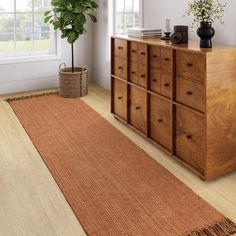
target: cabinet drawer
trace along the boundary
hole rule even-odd
[[[176,81],[176,101],[196,109],[203,112],[205,111],[205,94],[204,89],[205,91],[204,85],[191,81],[184,79],[181,78],[177,76]]]
[[[125,40],[118,39],[114,39],[114,54],[116,57],[120,57],[126,59],[127,59],[127,41]]]
[[[133,86],[130,86],[129,89],[129,95],[130,93],[129,102],[129,123],[143,133],[146,134],[146,126],[147,122],[146,117],[146,102],[147,100],[145,91],[144,91]]]
[[[205,80],[206,70],[205,66],[206,64],[205,54],[197,53],[192,53],[180,51],[177,50],[176,53],[176,71],[177,75],[179,75],[190,78],[200,81],[204,81]]]
[[[130,43],[129,55],[130,61],[135,62],[137,62],[138,58],[138,43],[136,42],[130,42]]]
[[[139,64],[131,62],[130,64],[129,71],[129,81],[136,84],[146,88],[147,84],[147,70],[146,65],[143,64]]]
[[[165,100],[160,98],[153,95],[151,95],[150,98],[150,138],[169,150],[170,152],[172,149],[172,106],[171,102]]]
[[[129,66],[129,81],[136,84],[138,83],[138,67],[137,63],[131,62]]]
[[[176,138],[175,155],[184,160],[188,163],[193,167],[198,170],[202,173],[204,172],[204,158],[205,148],[204,117],[203,117],[185,109],[177,106],[176,109],[175,125],[176,131],[175,129]]]
[[[154,92],[160,93],[161,89],[161,72],[160,70],[151,68],[150,70],[149,77],[149,89]]]
[[[172,96],[172,86],[173,88],[172,83],[173,85],[172,80],[172,73],[168,71],[162,71],[161,74],[161,94],[169,98],[173,97]]]
[[[161,65],[161,49],[158,47],[154,46],[150,46],[150,51],[149,58],[150,66],[151,68],[160,69]]]
[[[141,43],[139,43],[138,46],[138,63],[145,64],[147,64],[147,53],[148,55],[147,50],[147,44]]]
[[[114,66],[113,70],[115,71],[113,71],[115,76],[125,79],[127,79],[127,61],[118,57],[115,57],[114,60]]]
[[[137,84],[141,86],[146,88],[147,84],[147,66],[143,64],[139,64],[138,67],[138,79]]]
[[[161,51],[161,69],[167,71],[172,72],[173,56],[172,49],[162,48]]]
[[[117,115],[124,119],[125,121],[127,118],[127,87],[126,83],[119,80],[113,78],[113,112]]]

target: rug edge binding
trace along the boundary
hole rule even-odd
[[[14,101],[27,99],[39,97],[44,96],[56,94],[60,93],[56,90],[53,90],[51,91],[38,93],[34,94],[24,95],[13,97],[9,97],[3,100],[7,101],[5,102],[10,102]]]

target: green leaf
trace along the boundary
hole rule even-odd
[[[44,12],[44,16],[48,16],[51,12],[51,10]]]
[[[88,14],[90,17],[92,21],[96,23],[97,22],[97,18],[93,15],[92,14]]]
[[[47,16],[46,18],[45,16],[44,22],[47,23],[48,23],[52,16]]]

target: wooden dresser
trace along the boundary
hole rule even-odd
[[[124,36],[114,36],[111,40],[112,57],[111,70],[111,110],[115,117],[124,122],[171,155],[175,159],[180,161],[194,171],[204,180],[209,180],[236,169],[236,48],[215,44],[213,49],[200,49],[197,42],[191,42],[187,45],[175,45],[159,39],[137,39]]]

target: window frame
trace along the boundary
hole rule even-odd
[[[35,16],[39,15],[44,13],[44,11],[39,11],[35,10],[34,5],[34,0],[32,0],[32,9],[29,11],[17,11],[16,6],[16,1],[18,0],[14,0],[14,7],[13,11],[4,11],[0,12],[0,15],[13,15],[14,20],[14,24],[13,26],[14,30],[10,33],[6,32],[1,32],[0,35],[12,35],[13,37],[13,51],[8,53],[1,53],[0,58],[0,64],[16,63],[21,62],[34,61],[49,60],[58,59],[61,57],[61,53],[60,49],[58,52],[58,46],[60,43],[60,39],[58,35],[58,32],[54,30],[52,26],[50,25],[49,31],[45,31],[42,33],[48,33],[50,36],[50,48],[47,50],[33,50],[33,48],[29,51],[16,51],[16,42],[17,44],[16,36],[21,33],[23,34],[26,32],[22,32],[18,33],[17,31],[16,24],[17,15],[23,14],[22,15],[27,14],[32,15],[32,32],[29,33],[33,35],[32,44],[33,46],[34,44],[34,39],[35,29],[34,25],[35,21]]]
[[[144,0],[139,0],[139,27],[144,27]],[[117,17],[115,16],[117,16],[116,7],[116,1],[120,1],[118,0],[114,0],[113,3],[113,17],[114,15],[113,20],[113,33],[117,34],[116,29],[116,21]],[[124,33],[118,33],[121,34],[127,34],[127,32],[122,32]],[[122,12],[120,13],[126,14],[125,10],[124,12]],[[125,1],[127,0],[123,0]]]

